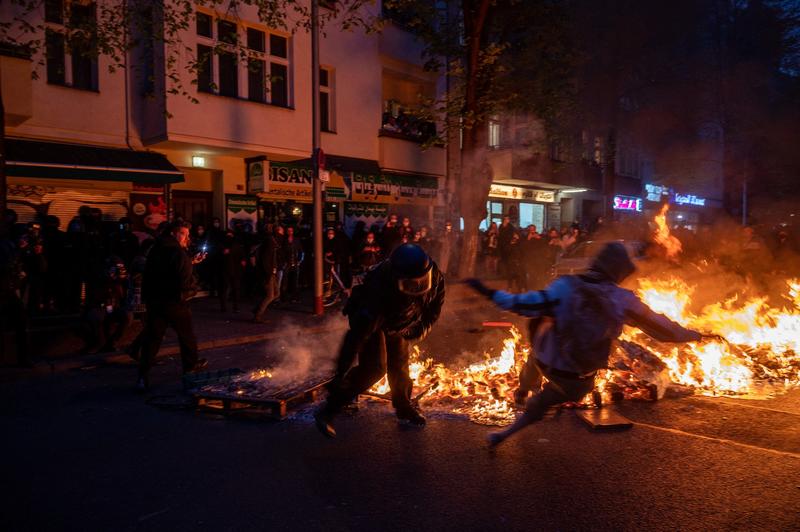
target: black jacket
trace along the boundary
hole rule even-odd
[[[397,282],[391,272],[391,265],[387,259],[367,274],[362,285],[356,286],[344,310],[349,317],[351,328],[368,335],[379,329],[390,334],[399,334],[408,339],[417,340],[425,337],[439,317],[444,302],[445,292],[444,278],[434,263],[433,268],[431,290],[420,296],[409,296],[401,293],[397,287]]]
[[[190,298],[196,292],[191,259],[181,247],[175,237],[171,235],[165,235],[159,238],[148,254],[143,280],[142,295],[145,303],[180,303]]]

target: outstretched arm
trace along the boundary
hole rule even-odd
[[[478,279],[468,279],[464,282],[481,294],[492,300],[500,308],[528,317],[537,317],[550,314],[555,306],[559,303],[562,296],[561,291],[563,281],[558,280],[543,290],[523,293],[512,293],[500,290],[491,290]]]
[[[625,314],[625,320],[626,324],[631,325],[640,329],[648,335],[659,341],[679,343],[683,342],[698,341],[704,336],[699,332],[685,328],[661,314],[655,312],[635,296],[633,296],[631,303],[627,306]]]

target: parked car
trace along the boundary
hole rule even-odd
[[[597,254],[607,243],[615,241],[623,244],[626,248],[631,258],[635,259],[641,256],[643,248],[643,243],[639,241],[629,240],[596,240],[582,242],[577,244],[558,257],[551,271],[551,276],[554,278],[564,275],[579,273],[587,270],[592,260]]]

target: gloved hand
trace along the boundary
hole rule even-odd
[[[722,343],[728,343],[727,339],[723,336],[718,334],[708,333],[701,333],[701,335],[702,339],[716,341]]]
[[[402,331],[401,336],[408,340],[416,340],[423,336],[424,330],[422,325],[416,325],[406,329]]]
[[[492,298],[496,290],[491,289],[486,286],[482,281],[476,278],[467,278],[463,282],[482,295],[488,298]]]

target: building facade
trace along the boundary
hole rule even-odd
[[[381,224],[389,212],[412,216],[418,224],[431,223],[445,172],[445,154],[443,148],[420,148],[430,124],[412,123],[407,117],[422,95],[437,91],[437,79],[421,69],[419,47],[410,34],[390,24],[377,36],[328,28],[320,42],[320,93],[311,94],[311,36],[304,31],[286,32],[264,26],[250,6],[241,6],[236,15],[197,8],[193,24],[180,35],[184,49],[175,55],[161,44],[140,48],[127,55],[128,67],[111,72],[108,57],[85,57],[63,42],[64,16],[74,16],[73,3],[47,2],[40,12],[47,25],[46,45],[31,59],[3,55],[3,93],[6,97],[9,173],[8,202],[24,222],[48,214],[58,214],[63,230],[82,203],[101,209],[108,220],[130,216],[139,230],[150,231],[173,214],[200,225],[217,216],[230,226],[236,219],[255,228],[261,222],[311,223],[311,182],[312,98],[320,98],[322,147],[326,155],[325,222]],[[239,43],[238,54],[230,43]],[[164,66],[175,60],[175,69]]]

